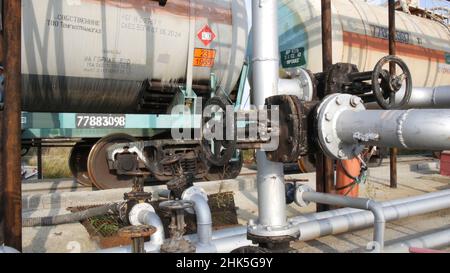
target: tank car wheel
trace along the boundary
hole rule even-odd
[[[381,59],[376,65],[373,71],[372,78],[372,88],[376,99],[379,105],[384,109],[399,109],[406,105],[410,100],[412,92],[412,79],[411,74],[405,62],[401,59],[395,56],[390,55]],[[394,75],[390,74],[388,70],[382,69],[385,64],[394,64],[402,70],[400,74],[398,70]],[[405,88],[404,96],[399,103],[396,103],[396,94],[402,87]]]
[[[214,118],[221,118],[224,126],[223,131],[223,136],[224,140],[208,140],[203,138],[201,142],[202,153],[201,154],[202,158],[206,163],[217,166],[223,166],[229,162],[233,156],[236,150],[236,140],[226,140],[226,108],[229,104],[224,98],[218,97],[213,97],[205,104],[205,109],[210,109],[212,116],[210,117],[203,117],[202,121],[203,127],[203,134],[206,129],[215,130],[217,129],[215,127],[209,128],[209,122]],[[222,117],[217,117],[217,114],[222,114]]]
[[[137,140],[135,138],[126,134],[114,134],[105,137],[101,139],[94,145],[89,154],[87,164],[87,168],[89,177],[92,182],[97,188],[102,190],[107,189],[123,188],[132,187],[134,179],[134,177],[125,175],[116,175],[114,171],[110,171],[109,168],[107,158],[107,150],[111,145],[119,143],[124,143],[133,142]]]
[[[72,174],[76,181],[82,185],[89,187],[93,185],[93,184],[89,177],[87,167],[87,163],[88,157],[93,145],[92,143],[76,143],[72,149],[69,158],[69,167]]]

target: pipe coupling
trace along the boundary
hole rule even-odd
[[[306,192],[314,192],[314,190],[310,187],[307,185],[299,185],[297,188],[295,195],[295,202],[298,206],[303,207],[307,207],[310,203],[310,201],[308,201],[304,200],[303,195]]]

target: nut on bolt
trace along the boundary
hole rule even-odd
[[[361,102],[362,104],[361,98],[354,96],[353,96],[350,101],[350,105],[353,107],[357,107]]]

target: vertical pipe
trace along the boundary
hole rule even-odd
[[[396,55],[396,34],[395,11],[395,0],[389,0],[388,8],[389,16],[389,55]],[[397,188],[397,160],[398,148],[390,148],[390,188]],[[395,75],[395,64],[391,63],[390,66],[390,73]]]
[[[332,27],[331,0],[321,0],[322,28],[322,53],[323,71],[326,72],[333,63],[332,58]],[[334,176],[333,161],[327,158],[322,152],[318,152],[316,156],[317,160],[316,175],[316,189],[318,192],[331,193],[333,189],[334,185]],[[317,204],[317,212],[326,211],[330,209],[330,206],[325,204]],[[324,92],[319,92],[325,95]]]
[[[253,72],[253,76],[254,104],[259,107],[263,107],[266,98],[277,94],[279,66],[279,57],[277,19],[277,0],[252,0],[253,22],[253,58],[252,62]],[[257,167],[258,171],[257,180],[259,224],[267,226],[285,226],[287,222],[283,164],[268,161],[264,151],[257,151]]]
[[[38,179],[43,179],[43,175],[42,160],[42,145],[40,142],[37,147],[37,163]]]
[[[8,19],[4,23],[4,40],[6,61],[5,66],[6,75],[5,80],[5,98],[3,131],[4,137],[3,139],[4,151],[3,163],[4,167],[4,201],[5,223],[5,244],[21,251],[22,247],[22,238],[21,234],[22,230],[21,191],[21,115],[21,1],[17,0],[4,0],[4,14],[8,14]]]

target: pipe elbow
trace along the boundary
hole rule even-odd
[[[385,217],[383,207],[381,204],[375,201],[371,200],[369,200],[367,208],[373,213],[375,219],[373,220],[376,222],[381,223],[385,223]]]

